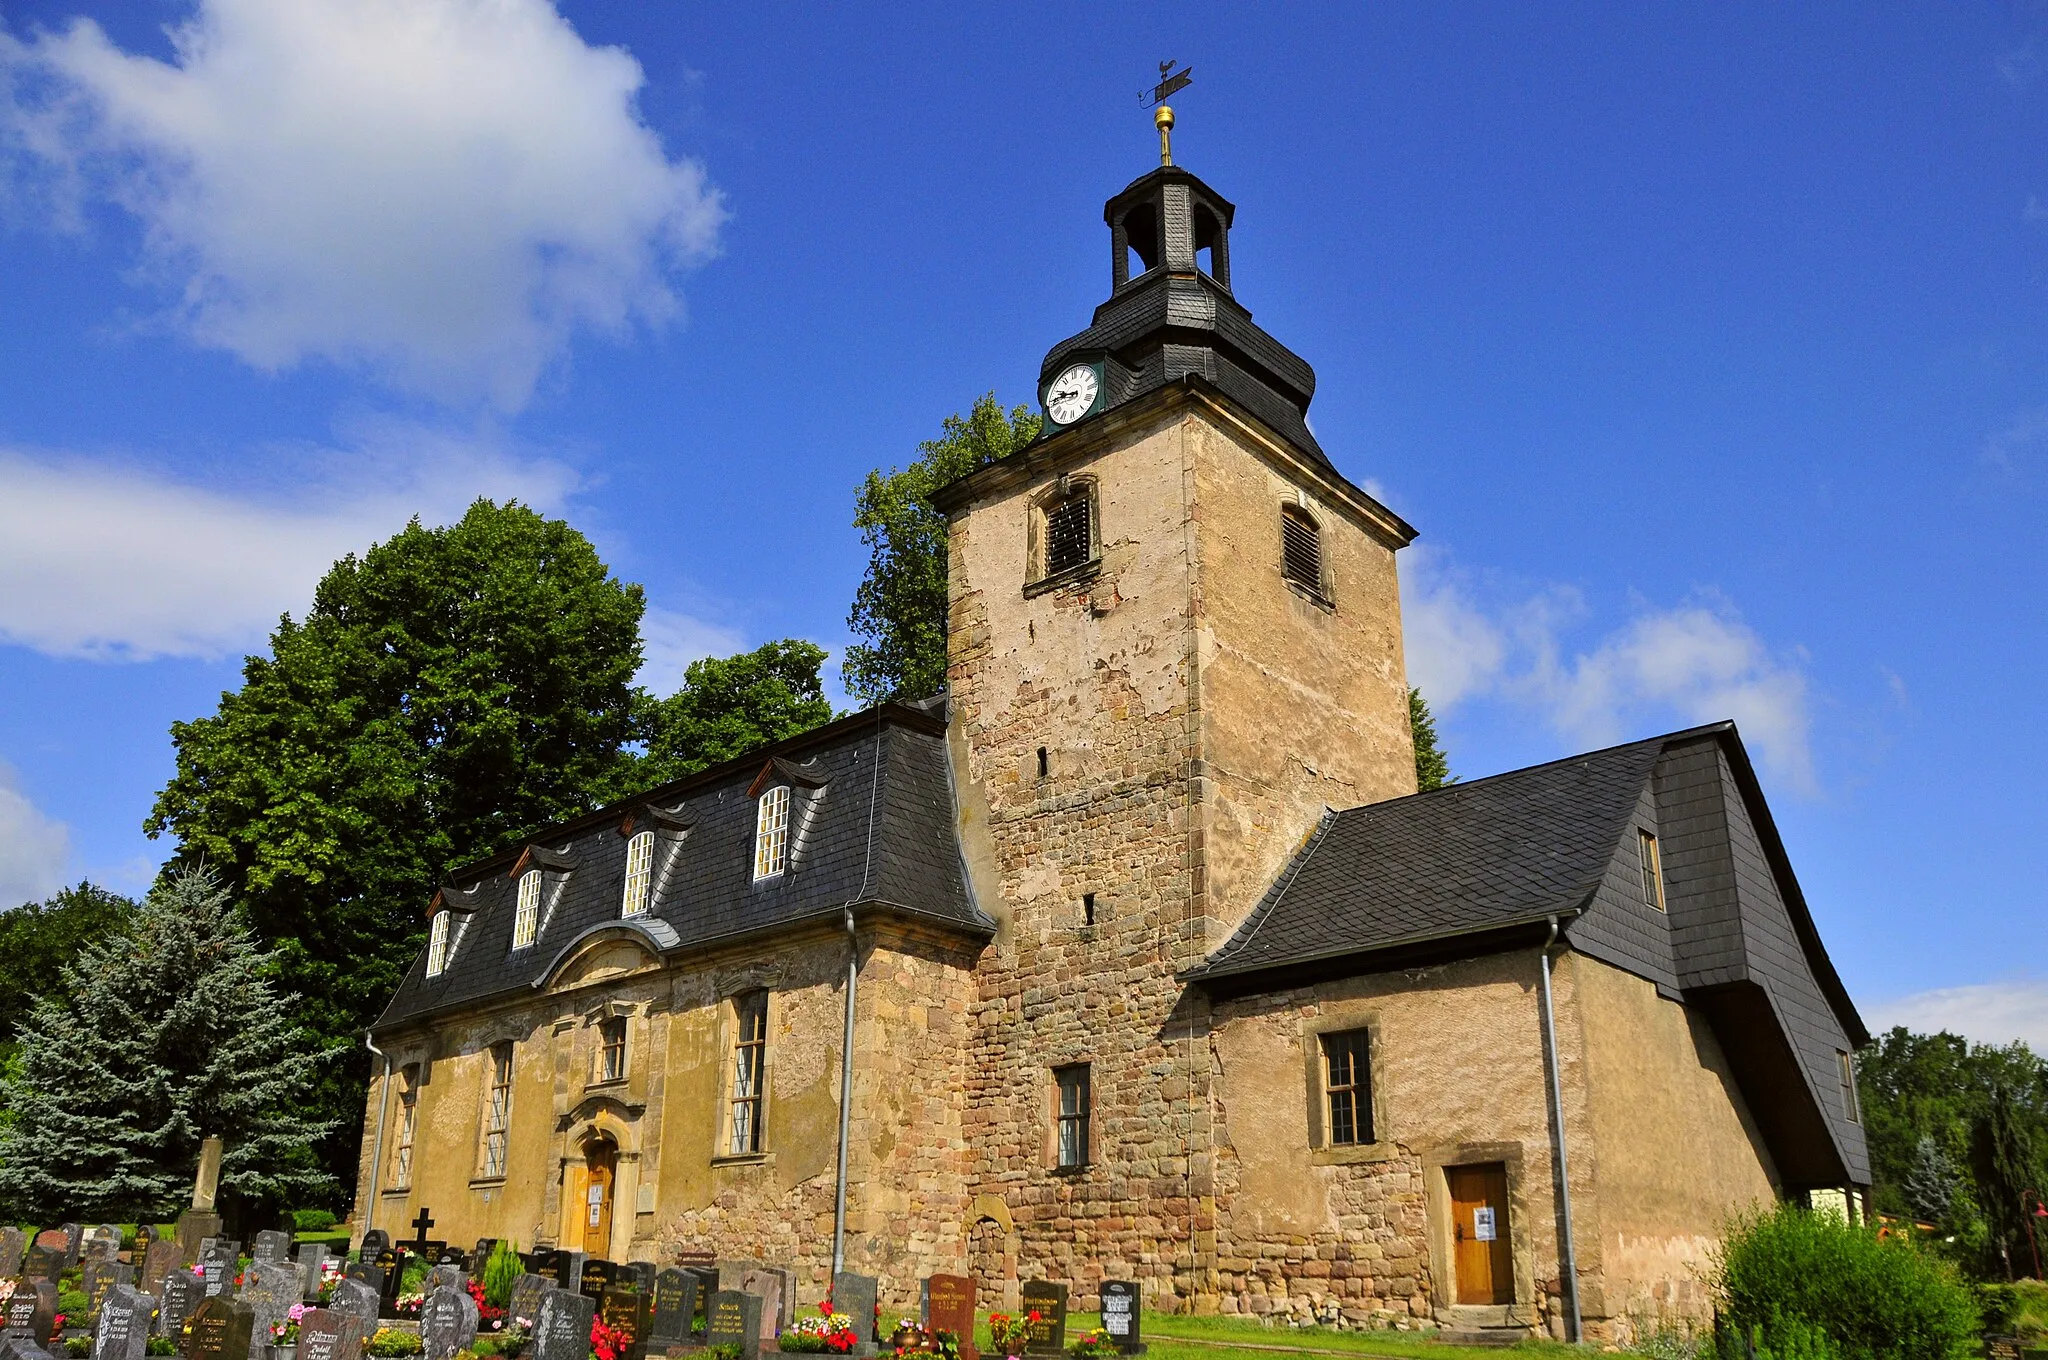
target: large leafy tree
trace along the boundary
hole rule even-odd
[[[620,791],[631,780],[642,591],[615,579],[579,532],[520,505],[477,501],[455,526],[411,526],[361,556],[342,559],[320,583],[304,620],[281,619],[267,655],[247,658],[241,690],[224,693],[216,714],[172,727],[177,766],[145,826],[149,834],[179,837],[178,863],[212,865],[241,892],[252,926],[305,999],[301,1017],[324,1047],[346,1051],[305,1095],[308,1111],[336,1126],[322,1151],[342,1184],[352,1175],[366,1064],[358,1037],[390,997],[420,943],[425,905],[448,868],[512,845],[533,826],[584,811]]]
[[[1419,689],[1410,687],[1408,693],[1415,771],[1419,791],[1425,792],[1441,788],[1457,780],[1450,770],[1447,756],[1440,743],[1433,716]]]
[[[43,902],[26,904],[0,914],[0,1052],[10,1046],[19,1027],[30,1014],[37,998],[60,990],[63,968],[84,945],[122,926],[136,905],[129,899],[83,881],[77,887],[64,889]]]
[[[920,444],[917,457],[905,468],[870,472],[858,493],[855,521],[872,556],[847,622],[859,641],[847,649],[842,680],[848,692],[869,701],[922,699],[945,685],[948,600],[947,521],[929,502],[933,490],[1018,450],[1037,437],[1043,418],[1021,404],[1006,413],[991,392],[977,399],[967,414],[946,417],[940,437]]]
[[[784,639],[732,657],[702,659],[688,666],[682,688],[670,698],[647,700],[642,719],[647,753],[634,781],[643,786],[678,778],[758,747],[802,732],[832,719],[832,704],[823,696],[820,669],[826,657],[825,649],[806,641]]]
[[[301,1099],[323,1058],[268,980],[270,964],[216,876],[200,870],[170,873],[120,928],[83,943],[62,971],[63,996],[44,996],[20,1029],[18,1060],[6,1086],[12,1119],[0,1132],[0,1195],[13,1216],[48,1222],[71,1216],[156,1222],[173,1211],[190,1187],[202,1137],[223,1134],[222,1189],[230,1213],[323,1192],[332,1182],[318,1168],[312,1145],[331,1129],[328,1121],[305,1112]]]

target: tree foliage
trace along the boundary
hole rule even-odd
[[[84,881],[76,887],[62,890],[43,902],[26,904],[0,914],[0,1052],[11,1043],[19,1027],[29,1016],[37,998],[60,990],[63,968],[83,945],[122,926],[135,908],[134,901]]]
[[[647,754],[634,782],[646,786],[678,778],[765,744],[801,733],[833,718],[830,702],[823,696],[820,669],[827,655],[823,648],[806,641],[784,639],[732,657],[702,659],[688,666],[682,688],[670,698],[646,701],[643,719]]]
[[[1418,791],[1427,792],[1457,781],[1450,769],[1447,756],[1441,746],[1432,713],[1419,689],[1411,687],[1408,692],[1409,710]]]
[[[216,714],[172,727],[177,764],[144,829],[179,837],[178,863],[212,865],[241,892],[252,924],[305,997],[304,1019],[325,1045],[349,1052],[324,1068],[308,1106],[342,1131],[325,1146],[327,1164],[345,1183],[358,1156],[348,1125],[359,1120],[366,1062],[355,1039],[391,996],[423,937],[422,911],[447,868],[508,847],[537,825],[584,811],[617,792],[631,776],[642,592],[613,578],[580,532],[519,505],[479,500],[455,526],[428,529],[415,521],[390,540],[341,561],[321,580],[304,621],[280,620],[268,655],[247,658],[241,689],[223,694]]]
[[[215,875],[201,870],[169,874],[118,930],[83,943],[61,973],[65,996],[43,996],[20,1029],[18,1064],[7,1084],[12,1120],[0,1133],[0,1193],[14,1217],[48,1222],[69,1216],[157,1222],[173,1212],[190,1187],[203,1137],[223,1134],[222,1189],[228,1209],[332,1189],[315,1162],[313,1145],[332,1125],[298,1107],[322,1057],[267,980],[269,963]]]
[[[842,676],[847,691],[868,701],[922,699],[945,684],[948,600],[947,521],[930,503],[930,494],[953,480],[1019,450],[1038,436],[1043,418],[1022,404],[1006,412],[989,392],[976,400],[966,415],[946,417],[939,438],[920,443],[917,457],[905,468],[870,472],[858,494],[855,520],[872,557],[847,621],[859,641],[847,649]]]

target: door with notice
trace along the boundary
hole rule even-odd
[[[1512,1259],[1509,1244],[1506,1170],[1502,1162],[1445,1167],[1453,1215],[1455,1297],[1458,1304],[1500,1304],[1513,1302]]]

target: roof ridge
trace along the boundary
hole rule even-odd
[[[1631,749],[1735,730],[1734,720],[1724,719],[1689,728],[1619,743],[1467,780],[1457,780],[1437,788],[1337,810],[1340,814],[1387,807],[1416,800],[1447,795],[1517,776],[1526,775]]]

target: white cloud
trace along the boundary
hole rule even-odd
[[[142,468],[77,458],[47,458],[0,449],[0,638],[57,657],[141,661],[159,657],[216,658],[257,647],[284,611],[302,615],[315,584],[338,558],[392,536],[415,514],[428,524],[451,522],[478,496],[521,500],[544,511],[558,505],[575,485],[575,474],[561,464],[518,456],[489,445],[407,427],[371,428],[361,448],[312,457],[333,467],[291,496],[236,494],[175,482]]]
[[[2048,979],[2021,979],[1929,990],[1869,1006],[1867,1017],[1874,1032],[1901,1025],[1922,1034],[1947,1030],[1981,1043],[2004,1044],[2020,1039],[2038,1052],[2048,1054]]]
[[[678,612],[650,605],[644,613],[641,628],[644,661],[635,681],[659,696],[667,697],[680,689],[688,664],[705,657],[729,655],[744,649],[746,645],[740,633]]]
[[[671,158],[635,109],[643,70],[626,50],[588,46],[547,0],[206,0],[172,33],[172,61],[123,52],[90,19],[22,43],[0,34],[0,121],[18,185],[37,189],[58,226],[79,224],[84,204],[106,198],[144,226],[148,273],[176,299],[165,319],[201,344],[226,349],[260,370],[284,369],[313,357],[366,368],[402,388],[442,399],[518,407],[579,328],[619,335],[637,321],[659,324],[678,313],[674,271],[713,252],[725,209],[699,162]]]
[[[1404,561],[1403,604],[1409,676],[1441,713],[1481,697],[1536,711],[1558,734],[1584,747],[1606,745],[1664,727],[1733,719],[1765,767],[1804,793],[1816,788],[1810,743],[1806,679],[1796,659],[1775,654],[1727,601],[1711,595],[1668,609],[1643,608],[1632,620],[1584,648],[1573,648],[1567,638],[1589,613],[1580,594],[1555,585],[1517,599],[1481,600],[1482,587],[1435,556],[1419,553]]]
[[[21,788],[17,773],[4,762],[0,762],[0,911],[44,898],[62,886],[69,849],[69,827],[39,811]]]

